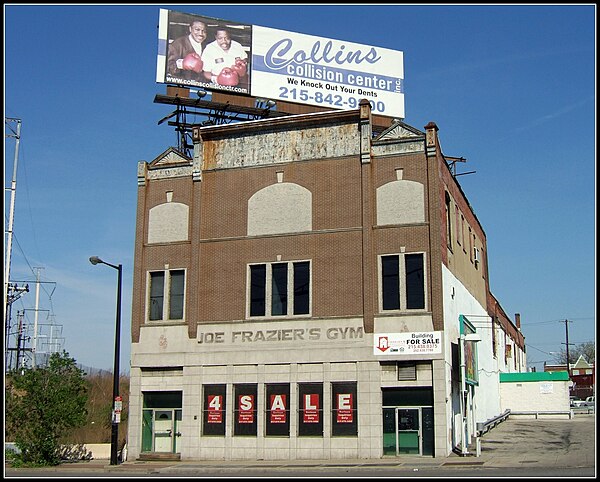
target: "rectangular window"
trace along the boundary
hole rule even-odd
[[[184,318],[185,284],[185,270],[169,270],[167,271],[158,271],[149,273],[149,300],[148,319],[152,321],[163,320],[180,320]]]
[[[486,267],[485,262],[486,258],[485,253],[483,247],[480,250],[480,256],[481,270],[481,274],[484,279],[486,278]]]
[[[332,390],[332,416],[331,420],[332,432],[332,436],[358,436],[357,405],[357,382],[334,382],[331,384]]]
[[[422,310],[426,308],[425,291],[426,287],[424,253],[407,253],[406,254],[386,255],[380,257],[380,281],[381,307],[382,311],[393,310]]]
[[[461,214],[460,230],[461,234],[461,239],[463,242],[463,246],[462,244],[463,250],[463,252],[467,253],[466,252],[466,244],[464,233],[465,225],[466,225],[464,216]]]
[[[417,254],[405,254],[406,278],[406,309],[425,309],[424,292],[424,271],[423,256],[422,252]]]
[[[294,281],[294,315],[298,315],[309,314],[310,282],[310,266],[309,262],[297,262],[293,264],[294,268],[294,273],[293,277]]]
[[[164,272],[152,272],[150,275],[150,297],[149,320],[163,320],[164,291]]]
[[[236,384],[234,387],[234,436],[242,435],[249,436],[257,436],[257,412],[256,408],[257,398],[257,384]]]
[[[491,337],[493,353],[494,358],[498,357],[497,356],[496,337],[496,326],[497,320],[496,316],[492,316],[491,319],[491,324],[492,328],[491,333]]]
[[[469,226],[468,230],[469,236],[468,234],[469,240],[469,255],[471,263],[475,262],[474,261],[474,255],[473,257],[474,251],[474,243],[473,245],[474,236],[471,232],[471,228]]]
[[[298,383],[298,436],[323,436],[323,419],[322,412],[323,408],[322,404],[323,398],[323,387],[322,383]]]
[[[170,292],[169,315],[169,319],[183,319],[184,283],[184,270],[174,270],[170,272]]]
[[[400,309],[399,270],[399,256],[395,255],[396,256],[382,256],[382,286],[383,310],[396,310]]]
[[[445,199],[446,221],[446,235],[447,247],[452,251],[452,240],[451,209],[451,199],[449,193],[445,191]]]
[[[456,237],[457,239],[457,243],[462,246],[462,226],[460,222],[460,215],[461,217],[459,210],[458,205],[455,205],[455,223],[457,235]]]
[[[251,285],[250,296],[250,316],[264,316],[265,312],[266,288],[265,290],[266,274],[266,265],[254,265],[250,267],[250,281]]]
[[[272,271],[272,286],[271,291],[272,295],[271,312],[271,316],[286,315],[287,313],[288,287],[288,268],[287,263],[279,263],[271,265]]]
[[[203,385],[203,435],[212,435],[225,436],[225,421],[226,415],[225,411],[226,401],[226,384],[216,384],[214,385]]]
[[[289,436],[290,426],[290,411],[289,407],[290,399],[290,385],[285,382],[280,384],[266,384],[265,418],[266,422],[265,436]]]
[[[300,261],[298,262],[284,262],[249,265],[249,301],[248,312],[250,317],[268,317],[283,316],[306,315],[310,314],[310,261]]]

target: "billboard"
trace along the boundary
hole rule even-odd
[[[355,109],[363,98],[369,100],[374,114],[404,119],[404,86],[403,53],[395,50],[235,22],[215,18],[160,9],[156,82],[194,87],[335,109]]]

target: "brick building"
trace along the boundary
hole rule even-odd
[[[131,368],[128,450],[130,458],[166,453],[185,459],[294,459],[375,458],[408,454],[443,456],[470,443],[475,425],[500,413],[499,372],[522,371],[526,366],[524,340],[518,325],[512,324],[489,289],[486,235],[442,153],[437,126],[431,122],[421,131],[400,121],[375,119],[366,100],[357,110],[331,111],[277,105],[288,115],[227,124],[193,127],[193,156],[169,148],[152,161],[138,164],[138,199],[133,290]]]
[[[570,395],[584,400],[589,396],[595,395],[595,362],[589,363],[581,354],[576,362],[570,364],[569,377],[571,382],[570,391]],[[544,363],[544,372],[550,372],[567,371],[567,364],[550,364]]]

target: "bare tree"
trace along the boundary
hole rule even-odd
[[[595,342],[584,342],[569,349],[569,363],[574,364],[578,359],[581,355],[589,364],[595,361]],[[554,361],[559,364],[566,364],[566,357],[567,359],[566,349],[561,348],[560,352],[555,356]]]

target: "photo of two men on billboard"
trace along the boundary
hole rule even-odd
[[[217,90],[226,90],[249,94],[250,78],[251,33],[253,28],[249,25],[244,25],[212,18],[173,12],[169,12],[167,63],[165,82],[180,84],[186,86],[197,86]]]

